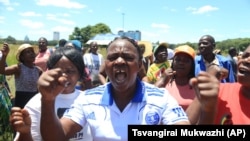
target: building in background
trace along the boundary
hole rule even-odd
[[[24,39],[24,43],[29,43],[30,41],[28,36],[26,35]]]
[[[119,30],[121,31],[118,31],[118,35],[121,36],[125,36],[133,39],[137,41],[141,41],[141,32],[138,30],[134,31],[130,31],[124,32],[123,30]]]
[[[60,33],[55,31],[54,33],[53,31],[53,40],[59,41],[60,37]]]

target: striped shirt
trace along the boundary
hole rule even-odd
[[[123,141],[128,140],[127,136],[129,124],[146,125],[173,124],[177,122],[184,121],[189,121],[183,109],[179,106],[177,102],[168,92],[165,88],[158,88],[150,84],[137,80],[136,84],[137,88],[133,98],[130,102],[121,113],[112,96],[112,87],[111,83],[99,86],[95,88],[84,91],[84,94],[80,95],[71,107],[71,108],[64,113],[64,117],[70,118],[71,119],[80,125],[84,126],[87,122],[90,126],[92,135],[95,141],[103,140],[114,141]]]

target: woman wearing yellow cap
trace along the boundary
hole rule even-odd
[[[166,70],[163,77],[160,78],[162,79],[156,82],[158,83],[154,83],[159,87],[164,87],[176,98],[178,102],[183,108],[185,110],[193,100],[195,96],[195,92],[193,88],[189,85],[189,80],[195,76],[194,72],[195,66],[194,62],[195,52],[193,48],[187,45],[183,45],[178,47],[175,49],[175,54],[170,68]]]
[[[37,81],[39,77],[43,70],[39,67],[34,65],[34,63],[36,55],[33,48],[30,44],[24,44],[20,45],[17,51],[16,59],[19,61],[18,64],[10,65],[12,66],[5,67],[5,62],[10,49],[9,48],[8,44],[4,44],[4,45],[1,51],[2,51],[2,58],[0,62],[0,73],[6,75],[14,75],[15,79],[15,90],[16,88],[15,97],[15,102],[14,106],[17,106],[23,108],[30,98],[34,96],[38,91],[37,86]]]
[[[170,68],[165,71],[162,76],[155,84],[156,86],[161,87],[165,87],[169,92],[173,96],[186,112],[190,120],[191,124],[197,124],[198,122],[199,115],[207,115],[202,118],[202,121],[199,121],[199,124],[211,124],[213,120],[214,113],[210,113],[205,110],[206,106],[201,106],[204,108],[199,109],[195,107],[199,106],[190,106],[193,102],[196,97],[196,95],[204,97],[203,95],[205,95],[209,93],[214,95],[218,93],[215,91],[208,91],[219,86],[219,80],[225,78],[214,77],[217,71],[211,72],[212,71],[204,72],[200,73],[196,78],[195,75],[195,66],[194,59],[196,54],[193,48],[187,45],[182,45],[175,48],[175,54]],[[205,101],[203,97],[201,101]],[[201,104],[205,105],[208,103],[203,103]]]

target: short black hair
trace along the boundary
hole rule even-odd
[[[48,44],[48,42],[46,38],[44,37],[40,37],[38,40],[38,42],[42,40],[43,40],[47,43],[45,44]]]
[[[62,47],[66,44],[67,40],[63,39],[60,39],[59,42],[59,47]]]
[[[215,40],[213,36],[209,35],[204,35],[200,38],[205,38],[203,37],[209,38],[210,43],[212,43],[215,47]]]
[[[48,69],[53,69],[57,62],[64,56],[70,60],[76,67],[80,75],[80,78],[84,78],[87,77],[87,74],[85,70],[85,65],[82,56],[81,51],[80,53],[77,49],[73,48],[61,47],[62,48],[57,48],[50,56],[47,62],[47,65]]]
[[[132,44],[133,44],[133,46],[137,49],[138,55],[140,60],[142,60],[142,58],[143,58],[141,49],[137,42],[133,39],[126,36],[123,36],[119,37],[114,38],[114,40],[109,43],[107,48],[115,41],[119,39],[123,40],[127,40],[128,41]]]

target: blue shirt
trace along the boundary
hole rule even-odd
[[[234,74],[231,63],[229,59],[221,55],[216,54],[215,57],[218,60],[219,66],[224,68],[228,70],[228,77],[220,81],[223,83],[230,82],[232,83],[235,82]],[[206,71],[206,67],[204,61],[203,62],[203,57],[201,55],[197,55],[195,58],[195,73],[196,77],[198,75],[200,71]]]

